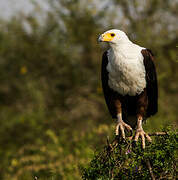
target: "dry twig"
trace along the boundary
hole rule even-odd
[[[152,169],[149,159],[148,161],[147,159],[146,163],[150,173],[152,180],[156,180],[155,179]]]

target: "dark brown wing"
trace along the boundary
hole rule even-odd
[[[156,70],[153,59],[153,54],[150,49],[145,49],[141,51],[141,52],[144,58],[144,64],[146,72],[146,88],[148,99],[148,106],[146,116],[149,117],[157,113],[158,109],[158,92],[157,77]]]

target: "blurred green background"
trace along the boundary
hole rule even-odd
[[[95,150],[105,145],[106,137],[113,135],[115,122],[111,119],[104,101],[101,87],[100,72],[102,53],[107,49],[107,45],[101,45],[97,43],[97,36],[110,28],[116,28],[125,31],[133,42],[152,50],[155,55],[155,61],[157,69],[159,85],[159,111],[157,115],[148,120],[144,128],[149,132],[159,130],[161,126],[167,126],[172,124],[177,128],[178,120],[178,38],[178,21],[177,0],[152,0],[146,1],[132,0],[99,0],[43,0],[48,8],[44,9],[37,1],[29,1],[33,8],[29,13],[25,13],[26,9],[17,12],[9,18],[1,18],[0,23],[0,134],[0,179],[13,180],[31,180],[36,176],[40,179],[53,179],[76,180],[81,179],[78,167],[89,162],[93,155]]]

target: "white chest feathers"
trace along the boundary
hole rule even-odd
[[[145,73],[145,68],[143,62],[143,57],[141,53],[142,48],[138,46],[134,46],[133,49],[131,46],[130,52],[128,48],[120,48],[119,50],[115,51],[112,49],[108,50],[108,61],[107,70],[109,73],[109,79],[108,83],[110,88],[111,88],[122,95],[128,95],[133,96],[139,94],[143,91],[146,86]]]

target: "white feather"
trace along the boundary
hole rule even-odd
[[[111,48],[108,51],[108,61],[107,70],[109,73],[109,79],[108,83],[110,87],[111,88],[122,95],[126,95],[135,96],[136,94],[140,94],[144,89],[146,87],[145,72],[145,68],[143,62],[143,57],[141,53],[141,50],[146,48],[144,48],[139,46],[133,43],[128,39],[124,42],[117,44],[110,44]]]

